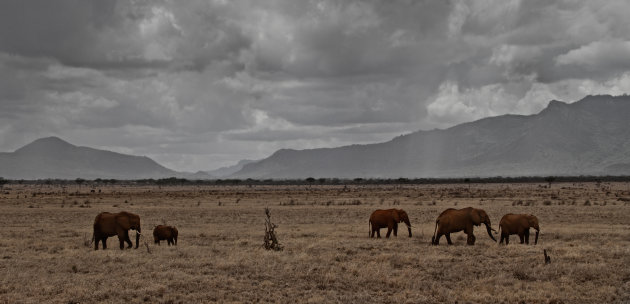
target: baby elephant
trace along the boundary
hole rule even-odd
[[[172,245],[170,244],[177,245],[178,230],[174,227],[172,226],[160,225],[159,225],[154,228],[153,234],[155,243],[160,244],[160,240],[167,240],[168,246]]]
[[[500,239],[501,244],[505,239],[506,245],[509,244],[509,235],[513,234],[517,234],[519,236],[521,245],[524,243],[529,244],[529,233],[530,227],[535,229],[536,231],[534,244],[537,244],[540,229],[538,220],[536,216],[529,214],[506,214],[500,221],[499,225]]]

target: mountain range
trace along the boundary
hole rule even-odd
[[[0,176],[9,179],[73,179],[77,178],[94,179],[98,178],[107,179],[136,179],[173,177],[186,178],[200,178],[209,176],[199,173],[195,174],[178,172],[164,167],[146,156],[135,156],[73,145],[57,137],[49,137],[39,139],[13,152],[7,153],[0,153]]]
[[[505,115],[486,118],[448,128],[416,132],[400,136],[383,143],[303,150],[281,149],[264,159],[256,161],[244,160],[235,165],[210,171],[193,173],[179,172],[167,168],[145,156],[135,156],[73,145],[56,137],[41,138],[13,152],[0,153],[0,177],[11,179],[44,179],[48,178],[69,179],[81,178],[90,179],[136,179],[173,177],[195,179],[229,178],[286,179],[314,177],[319,178],[391,178],[524,176],[571,175],[630,175],[630,96],[589,96],[570,104],[553,100],[542,112],[532,115]]]
[[[448,128],[416,132],[398,137],[384,143],[304,150],[281,149],[266,159],[245,165],[232,178],[291,178],[324,177],[351,178],[357,177],[378,178],[525,176],[560,175],[630,175],[630,96],[619,96],[600,95],[589,96],[570,104],[553,100],[540,113],[532,115],[505,115],[482,119]]]
[[[209,175],[213,178],[221,178],[228,177],[234,174],[239,171],[247,164],[256,162],[256,160],[240,160],[237,164],[230,166],[221,167],[217,169],[207,171],[203,172]]]

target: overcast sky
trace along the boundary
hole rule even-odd
[[[246,159],[261,159],[281,148],[312,148],[387,141],[395,136],[423,129],[443,128],[488,116],[538,113],[553,99],[571,102],[590,94],[621,94],[630,92],[630,2],[626,0],[596,1],[503,0],[489,1],[409,1],[195,0],[187,1],[28,0],[0,0],[0,151],[10,152],[40,137],[58,136],[74,144],[151,157],[171,169],[191,171],[211,169]]]

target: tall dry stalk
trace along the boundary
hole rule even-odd
[[[266,216],[265,223],[265,234],[263,247],[267,250],[281,251],[283,248],[279,243],[275,234],[274,229],[278,226],[272,223],[270,219],[270,210],[266,206],[265,211]]]

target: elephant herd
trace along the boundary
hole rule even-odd
[[[448,244],[453,245],[449,234],[463,231],[467,236],[467,245],[474,245],[476,238],[473,233],[474,226],[480,226],[483,222],[490,238],[496,242],[492,232],[497,230],[492,228],[490,218],[484,210],[468,207],[469,208],[458,209],[448,208],[437,217],[434,234],[431,241],[432,245],[439,245],[440,237],[445,236]],[[128,234],[129,230],[136,230],[136,248],[138,248],[141,232],[140,217],[136,214],[122,211],[118,213],[103,212],[97,215],[94,221],[93,232],[94,249],[98,251],[98,243],[102,242],[102,250],[107,248],[106,241],[108,237],[118,236],[120,249],[124,249],[124,244],[128,243],[128,249],[133,246]],[[509,244],[509,235],[518,234],[521,243],[529,244],[529,229],[533,227],[536,231],[534,244],[537,244],[540,229],[536,216],[525,214],[505,214],[499,224],[500,243]],[[398,223],[405,223],[410,237],[412,237],[411,224],[407,213],[401,209],[389,209],[387,210],[377,210],[372,213],[369,220],[369,237],[374,237],[375,233],[380,239],[380,229],[387,228],[386,238],[390,237],[391,231],[397,237]],[[177,245],[178,230],[173,226],[159,225],[153,229],[154,242],[159,245],[161,240],[166,240],[168,245]]]
[[[121,251],[124,247],[125,241],[128,245],[128,249],[133,246],[128,234],[128,230],[136,230],[136,249],[138,248],[141,232],[140,217],[136,214],[122,211],[118,213],[103,212],[97,215],[94,221],[93,230],[93,240],[95,245],[94,249],[98,251],[98,243],[102,242],[102,249],[107,249],[106,241],[108,237],[118,236]],[[159,225],[154,228],[153,234],[155,243],[159,245],[161,240],[167,240],[168,245],[177,245],[177,241],[178,231],[175,227],[163,225]]]
[[[496,230],[492,228],[490,219],[485,210],[468,207],[469,208],[457,209],[449,208],[442,212],[436,220],[435,230],[431,242],[434,245],[439,245],[440,238],[444,235],[449,245],[453,244],[449,234],[463,231],[467,236],[467,245],[474,245],[476,238],[473,233],[474,226],[479,226],[483,223],[486,227],[487,232],[491,239],[497,242],[491,232]],[[536,216],[529,214],[506,214],[501,219],[499,224],[500,244],[505,240],[506,245],[509,244],[509,236],[516,233],[520,239],[520,244],[524,243],[529,244],[529,232],[530,228],[534,228],[536,232],[534,244],[537,244],[538,237],[540,229]],[[388,228],[386,236],[388,238],[393,230],[395,236],[397,236],[398,224],[404,222],[408,229],[409,237],[412,237],[411,226],[407,213],[401,209],[390,209],[386,210],[377,210],[372,213],[369,220],[369,225],[370,229],[369,236],[374,237],[375,232],[380,239],[380,228]]]

